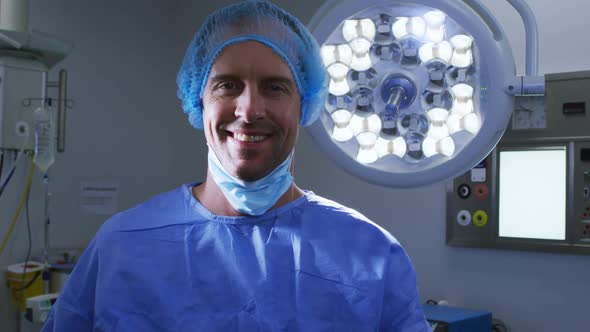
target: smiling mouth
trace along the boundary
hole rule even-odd
[[[258,142],[263,140],[269,136],[265,135],[249,135],[241,133],[231,133],[231,135],[235,140],[243,142]]]

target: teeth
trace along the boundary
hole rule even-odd
[[[235,135],[234,133],[234,138],[240,141],[249,142],[255,142],[263,140],[266,137],[264,136],[251,136],[243,134],[240,134],[236,133]]]

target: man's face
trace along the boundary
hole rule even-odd
[[[257,180],[265,176],[281,164],[292,151],[297,139],[300,114],[300,96],[290,70],[286,62],[270,48],[254,41],[235,43],[225,48],[213,64],[203,96],[203,112],[204,130],[207,141],[227,172],[240,179],[247,181]]]

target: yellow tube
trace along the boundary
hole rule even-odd
[[[33,177],[35,169],[35,165],[31,160],[31,166],[25,190],[21,199],[15,215],[10,225],[9,229],[4,238],[0,246],[0,255],[2,254],[10,236],[19,218],[21,212],[27,200],[29,195]]]

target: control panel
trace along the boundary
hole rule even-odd
[[[546,75],[546,95],[542,97],[528,97],[515,101],[516,109],[512,121],[498,145],[483,161],[468,172],[456,178],[447,184],[447,245],[460,246],[590,254],[590,109],[590,71]]]

